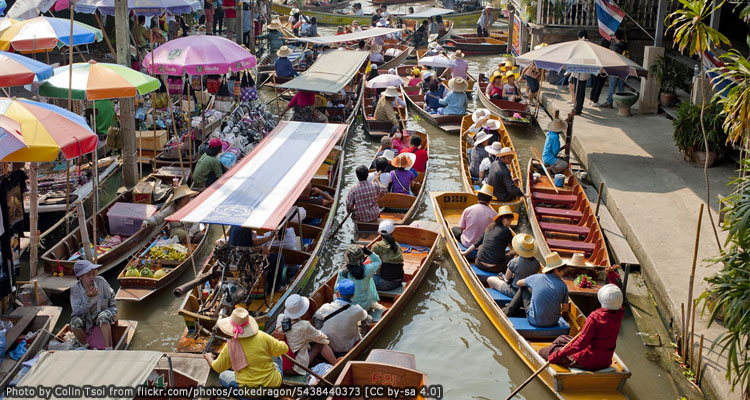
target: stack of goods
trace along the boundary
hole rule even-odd
[[[140,259],[140,266],[137,261],[130,264],[126,270],[125,277],[145,277],[159,279],[166,275],[169,270],[168,265],[177,265],[188,257],[188,248],[181,244],[174,237],[167,239],[158,239],[142,256],[147,254],[147,257]]]
[[[107,253],[121,244],[128,237],[121,235],[115,235],[109,236],[109,235],[102,239],[101,238],[96,248],[96,252],[97,256],[101,256]],[[68,261],[74,261],[82,257],[83,247],[81,247],[78,251],[72,254],[68,259]],[[93,249],[93,245],[90,244],[90,248]]]
[[[249,153],[260,141],[264,137],[276,126],[277,122],[273,115],[269,112],[261,105],[248,102],[244,102],[232,112],[222,131],[212,135],[221,139],[224,144],[222,153],[218,156],[223,165],[227,168],[229,168],[245,155]]]

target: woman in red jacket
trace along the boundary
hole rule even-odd
[[[598,299],[602,307],[595,310],[587,317],[584,325],[578,337],[574,340],[568,335],[559,336],[552,344],[539,350],[539,354],[544,358],[555,364],[587,370],[598,370],[606,368],[611,365],[617,339],[624,313],[622,306],[623,296],[618,283],[619,274],[615,271],[620,265],[614,265],[606,269],[608,279],[610,283],[602,287],[598,292]],[[570,340],[574,341],[566,348],[562,349]]]

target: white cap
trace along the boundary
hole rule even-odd
[[[603,308],[611,310],[617,310],[622,307],[623,299],[623,295],[619,287],[613,284],[607,284],[601,288],[598,292],[597,296],[599,301]]]
[[[390,220],[384,220],[379,224],[378,231],[381,234],[390,234],[394,231],[395,227],[392,221]]]

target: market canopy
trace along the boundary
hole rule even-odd
[[[376,27],[361,31],[340,35],[332,35],[316,37],[294,38],[289,39],[298,42],[305,42],[322,45],[329,44],[352,41],[357,41],[390,34],[401,31],[403,29],[395,28]]]
[[[318,57],[314,64],[306,71],[294,79],[279,86],[282,89],[288,89],[330,93],[337,93],[349,83],[359,71],[362,66],[369,57],[369,53],[364,51],[336,50],[325,53]]]
[[[100,63],[90,60],[89,62],[72,64],[72,86],[70,82],[70,66],[62,66],[55,69],[55,75],[40,85],[39,90],[39,95],[44,97],[67,98],[70,85],[72,99],[80,100],[90,100],[134,97],[138,94],[143,95],[158,89],[161,84],[158,79],[118,64]]]
[[[69,19],[41,16],[27,20],[16,22],[0,33],[0,50],[7,51],[11,46],[15,51],[30,52],[55,49],[61,45],[70,46],[72,41],[72,46],[87,44],[102,40],[103,36],[101,30],[74,20],[72,39]]]
[[[454,13],[454,10],[449,9],[432,7],[412,14],[398,15],[404,19],[423,19],[439,15],[443,15],[447,14]]]
[[[257,229],[276,229],[335,145],[347,130],[347,125],[283,121],[246,156],[236,165],[184,207],[166,219],[190,223],[222,224]]]
[[[137,15],[160,15],[166,12],[173,14],[188,14],[192,12],[196,12],[202,9],[203,2],[199,0],[161,0],[157,1],[149,0],[128,0],[128,9]],[[114,15],[115,11],[115,0],[78,0],[75,5],[75,11],[83,13],[92,14],[98,10],[103,14],[110,15]]]
[[[227,73],[228,71],[237,72],[251,68],[256,65],[256,57],[245,48],[230,40],[219,36],[209,35],[194,35],[171,40],[161,45],[145,56],[142,64],[148,73],[154,74],[181,75],[185,74],[192,75],[218,75]]]

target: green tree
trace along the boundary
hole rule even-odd
[[[723,108],[724,119],[723,127],[728,136],[728,141],[734,144],[740,144],[746,149],[750,148],[750,60],[742,55],[739,51],[732,49],[721,58],[725,61],[724,67],[711,70],[719,74],[713,81],[714,87],[726,79],[734,82],[717,93],[719,101]],[[750,36],[748,40],[750,45]]]

